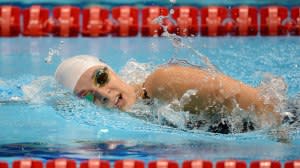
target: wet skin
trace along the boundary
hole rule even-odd
[[[92,92],[95,96],[95,100],[94,103],[98,105],[104,106],[110,108],[117,108],[124,111],[125,110],[131,107],[135,102],[137,97],[135,92],[134,87],[131,86],[127,84],[118,77],[111,69],[107,69],[108,76],[108,80],[103,86],[99,86],[95,85],[94,78],[95,70],[96,72],[100,68],[104,68],[100,66],[96,66],[87,70],[80,78],[76,85],[74,90],[75,94],[81,97],[85,96],[88,92]]]
[[[190,101],[184,104],[183,110],[196,114],[200,112],[214,113],[222,110],[220,108],[225,109],[229,114],[236,105],[245,110],[251,112],[259,117],[260,123],[267,122],[271,124],[276,124],[280,123],[280,117],[279,113],[274,111],[276,100],[272,103],[266,104],[260,94],[259,89],[249,86],[220,73],[210,74],[212,73],[198,68],[175,65],[170,66],[164,66],[157,69],[151,74],[147,78],[143,84],[132,86],[121,80],[113,70],[109,69],[107,71],[109,79],[105,85],[101,86],[96,86],[93,78],[96,70],[103,67],[96,66],[89,69],[83,74],[77,83],[75,89],[75,93],[80,96],[84,96],[86,93],[91,92],[95,95],[95,104],[111,108],[117,108],[123,111],[127,111],[143,94],[143,89],[147,90],[147,95],[153,98],[169,103],[175,100],[179,100],[188,90],[196,90],[196,94],[190,97]]]

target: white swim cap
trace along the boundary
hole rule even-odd
[[[73,91],[74,91],[76,85],[78,81],[83,74],[85,72],[90,68],[96,66],[104,66],[110,68],[108,65],[100,61],[97,57],[86,55],[80,55],[64,60],[57,68],[55,74],[55,78],[58,82],[62,84],[67,88]]]

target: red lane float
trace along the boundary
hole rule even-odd
[[[232,8],[231,12],[231,16],[234,21],[233,30],[232,28],[231,34],[234,35],[242,36],[257,35],[258,30],[257,21],[257,14],[258,10],[254,7],[246,6],[238,6],[240,7],[236,7]]]
[[[92,160],[94,159],[86,161],[81,162],[80,167],[81,168],[110,168],[110,164],[109,161],[103,160]]]
[[[63,159],[62,158],[60,159],[51,160],[47,161],[46,166],[46,168],[76,168],[76,162],[75,160]]]
[[[119,160],[114,163],[114,168],[144,168],[144,162],[139,160]]]
[[[216,164],[216,168],[247,168],[247,165],[245,161],[233,160],[227,160],[223,161],[218,161]]]
[[[188,161],[184,161],[182,164],[182,168],[213,168],[213,165],[211,161],[203,160],[186,160]]]
[[[112,16],[115,22],[115,24],[113,24],[113,29],[112,34],[115,36],[136,36],[138,33],[138,8],[134,7],[126,6],[122,6],[118,7],[112,8]]]
[[[34,160],[26,159],[24,160],[17,160],[13,162],[12,167],[13,168],[43,168],[43,162],[39,160]]]
[[[6,162],[0,161],[0,168],[8,168],[8,163]]]
[[[18,36],[20,32],[20,18],[21,10],[19,7],[13,6],[0,6],[0,36]]]
[[[210,7],[205,7],[201,9],[201,34],[205,36],[217,36],[224,35],[227,33],[226,29],[226,25],[222,23],[227,17],[227,10],[225,7],[215,6],[208,6]]]
[[[28,8],[23,11],[23,35],[26,36],[44,36],[48,35],[49,31],[48,27],[49,11],[49,10],[38,5],[35,5]]]
[[[111,23],[109,19],[109,10],[101,7],[95,6],[94,6],[87,8],[83,9],[82,13],[83,15],[82,35],[87,36],[105,36],[109,34],[111,30]]]
[[[284,168],[300,168],[300,160],[296,160],[292,161],[289,161],[285,163]]]
[[[179,166],[177,162],[176,161],[166,160],[158,160],[156,161],[152,161],[148,163],[148,168],[179,168]]]
[[[174,10],[174,14],[172,15],[174,19],[176,22],[176,34],[182,36],[193,36],[197,35],[199,31],[198,18],[198,9],[194,7],[186,6],[183,6],[179,7],[175,7]]]
[[[157,23],[154,23],[154,19],[160,16],[168,16],[168,10],[166,7],[154,6],[149,6],[151,7],[147,7],[143,8],[142,13],[142,21],[141,32],[142,36],[159,36],[163,33],[163,29],[162,26]],[[162,21],[162,23],[163,25],[168,27],[168,32],[173,34],[174,28],[171,22],[166,18],[165,17]]]
[[[300,35],[300,7],[293,7],[291,10],[292,28],[291,26],[290,34],[293,35]]]
[[[287,35],[287,30],[285,26],[282,24],[285,19],[287,19],[288,15],[288,10],[286,7],[276,6],[269,6],[267,7],[261,8],[260,13],[261,17],[261,21],[260,28],[261,35],[266,36]]]
[[[52,31],[54,36],[61,36],[68,37],[77,36],[79,33],[80,27],[79,20],[80,12],[80,8],[71,6],[58,6],[60,7],[55,7],[53,10],[53,26]]]
[[[250,164],[250,168],[281,168],[281,163],[279,161],[269,160],[263,160],[259,161],[252,161]]]

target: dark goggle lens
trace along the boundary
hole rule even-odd
[[[107,71],[107,68],[105,68],[102,70],[100,69],[96,71],[95,76],[95,84],[98,86],[102,86],[107,83],[109,79]]]

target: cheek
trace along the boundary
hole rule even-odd
[[[126,87],[126,84],[118,78],[112,77],[109,82],[109,84],[111,87],[112,88],[120,90],[123,90],[124,87]]]
[[[114,83],[111,87],[111,89],[122,93],[126,93],[126,89],[125,85],[124,85],[120,83]]]
[[[119,92],[123,94],[123,96],[128,97],[129,97],[133,94],[131,93],[134,92],[131,87],[127,84],[121,81],[115,81],[115,82],[112,87],[112,90],[117,90],[115,91]]]
[[[131,91],[131,87],[124,81],[120,79],[117,75],[113,74],[110,79],[108,84],[109,84],[110,89],[114,90],[118,90],[117,91],[122,93],[129,94]]]

